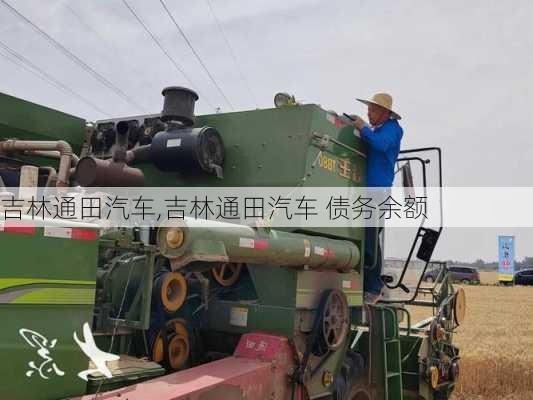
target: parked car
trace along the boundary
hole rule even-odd
[[[529,269],[525,269],[515,272],[514,277],[514,283],[517,285],[533,285],[533,268],[527,268]]]
[[[472,267],[468,267],[450,266],[448,269],[451,276],[452,280],[456,282],[469,283],[480,283],[480,275],[477,269]],[[424,274],[424,281],[430,283],[435,281],[439,275],[440,269],[436,269],[428,271]]]

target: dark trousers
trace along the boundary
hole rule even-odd
[[[365,255],[364,259],[365,263],[364,274],[364,291],[379,295],[383,286],[383,283],[381,279],[382,269],[382,260],[381,247],[379,237],[384,227],[367,227],[365,230]]]

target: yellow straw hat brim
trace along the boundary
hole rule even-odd
[[[370,100],[361,99],[357,98],[356,100],[366,105],[373,104],[386,109],[391,112],[391,117],[394,119],[400,120],[401,118],[401,116],[397,113],[391,109],[383,105]]]

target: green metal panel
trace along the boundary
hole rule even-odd
[[[327,385],[324,379],[324,373],[330,373],[334,376],[339,373],[346,353],[347,343],[346,343],[337,350],[326,356],[325,360],[321,357],[312,356],[310,361],[307,385],[307,389],[311,398],[322,398],[326,399],[332,397],[324,397],[328,394],[332,394],[335,389],[335,384],[333,383]]]
[[[307,171],[311,172],[307,178],[304,186],[311,187],[335,186],[340,187],[366,187],[366,170],[367,166],[366,157],[366,146],[362,140],[354,135],[354,127],[347,125],[341,125],[333,122],[339,120],[332,114],[318,107],[314,107],[310,130],[311,134],[327,135],[331,138],[359,152],[355,153],[340,145],[330,141],[328,146],[323,150],[316,148],[317,140],[311,142],[315,145],[310,147],[307,160]],[[312,229],[312,231],[331,236],[350,238],[361,245],[364,239],[364,229],[351,227],[340,219],[338,227]],[[318,161],[313,169],[312,164],[318,156]]]
[[[301,107],[259,110],[201,116],[196,119],[195,127],[208,125],[216,128],[222,136],[225,146],[224,179],[220,180],[210,175],[183,176],[177,173],[166,173],[158,171],[153,165],[145,164],[140,166],[145,173],[147,185],[153,186],[295,186],[304,175],[308,148],[311,140],[310,126],[312,115],[319,107],[310,105]]]
[[[362,142],[353,135],[353,128],[346,125],[337,126],[329,120],[330,114],[316,105],[310,105],[198,116],[194,126],[212,126],[219,131],[223,139],[225,146],[224,179],[220,180],[211,175],[182,175],[175,173],[158,171],[154,166],[147,164],[139,165],[145,174],[149,186],[282,186],[292,187],[300,184],[321,150],[316,145],[320,142],[312,137],[314,133],[325,134],[365,154],[366,150]],[[324,152],[339,159],[348,159],[352,164],[352,169],[360,179],[359,183],[344,177],[338,164],[333,170],[317,165],[312,170],[313,179],[307,178],[305,186],[364,186],[364,179],[366,168],[366,159],[331,142]]]
[[[408,393],[414,393],[418,394],[419,390],[419,386],[420,368],[418,360],[418,354],[422,341],[422,337],[417,335],[400,335],[401,353],[403,362],[402,363],[402,380],[404,395],[404,399]]]
[[[88,359],[72,338],[74,331],[83,340],[82,327],[85,322],[92,322],[96,274],[97,242],[48,237],[43,237],[43,228],[36,228],[35,235],[0,232],[0,253],[2,257],[0,272],[0,316],[3,327],[0,331],[0,374],[3,383],[0,389],[0,398],[19,399],[53,399],[85,393],[86,384],[76,374],[88,368]],[[49,347],[54,339],[58,341],[53,348],[48,348],[49,356],[64,376],[51,369],[51,361],[41,371],[48,379],[43,378],[28,364],[33,361],[38,369],[45,360],[37,354],[39,347],[32,348],[21,336],[20,329],[33,330],[47,339]],[[30,376],[26,376],[26,371],[33,371]]]
[[[118,314],[118,310],[123,310],[123,314],[119,316],[114,314],[118,320],[112,319],[106,321],[112,325],[107,328],[118,326],[125,326],[138,329],[148,329],[150,324],[150,309],[152,293],[152,287],[154,271],[154,255],[148,250],[146,255],[141,255],[129,253],[113,266],[111,276],[106,279],[104,284],[105,300],[111,302],[113,306],[113,312]]]
[[[335,271],[298,271],[297,294],[296,306],[299,308],[314,309],[317,305],[324,290],[333,288],[342,290],[346,296],[349,306],[360,306],[362,303],[363,292],[362,283],[362,276],[357,272],[343,273],[339,273]]]
[[[0,114],[0,139],[13,138],[31,140],[65,140],[72,146],[75,153],[79,153],[84,139],[85,125],[85,120],[71,115],[36,104],[1,93],[0,94],[0,108],[2,111]]]
[[[137,165],[144,171],[146,186],[207,186],[211,187],[226,186],[297,187],[341,187],[364,186],[366,170],[365,146],[353,133],[353,127],[339,124],[336,117],[316,105],[309,105],[198,116],[194,126],[212,126],[219,131],[223,139],[225,147],[224,179],[218,179],[214,176],[198,174],[190,175],[158,171],[151,163]],[[363,229],[349,227],[347,223],[339,222],[339,227],[329,228],[310,228],[306,232],[323,234],[333,237],[341,237],[348,238],[360,244],[363,240]],[[320,140],[315,138],[315,134],[329,136],[334,140],[356,150],[357,153],[331,141],[323,148],[319,148]]]
[[[209,304],[208,315],[208,324],[206,328],[210,330],[234,333],[243,333],[257,331],[262,331],[282,335],[293,338],[296,314],[296,310],[291,308],[262,305],[228,301],[214,301]]]
[[[269,305],[294,308],[296,303],[297,271],[293,269],[262,265],[249,265],[248,269],[252,278],[260,303]]]

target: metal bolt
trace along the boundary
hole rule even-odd
[[[172,228],[167,232],[166,237],[167,244],[170,248],[174,248],[174,249],[179,247],[183,244],[184,240],[184,234],[182,230],[178,228]]]

